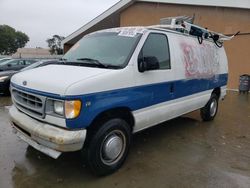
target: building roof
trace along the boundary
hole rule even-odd
[[[204,6],[211,6],[222,7],[237,8],[250,9],[250,1],[248,0],[212,0],[138,0],[136,1],[143,2],[153,2],[160,3],[177,4],[191,5]]]
[[[136,2],[148,2],[157,3],[178,4],[186,5],[203,6],[207,6],[222,7],[233,8],[250,9],[250,0],[199,0],[120,0],[120,1],[110,8],[86,24],[82,27],[65,38],[62,42],[63,44],[66,43],[74,38],[92,27],[101,21],[115,13],[120,11],[126,8],[132,4]]]

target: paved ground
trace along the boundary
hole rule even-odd
[[[206,123],[202,122],[197,111],[180,118],[167,122],[140,133],[134,136],[134,141],[127,161],[120,171],[110,176],[102,178],[93,177],[86,168],[81,163],[80,157],[79,153],[64,154],[58,160],[54,160],[27,146],[27,144],[21,141],[12,133],[8,120],[7,110],[3,107],[11,103],[9,98],[0,97],[0,188],[18,187],[22,188],[59,187],[83,187],[87,188],[92,187],[96,188],[101,187],[147,188],[176,187],[209,187],[213,188],[218,187],[250,187],[250,96],[230,92],[225,101],[220,103],[220,109],[218,115],[214,121]]]

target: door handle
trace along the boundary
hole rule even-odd
[[[174,93],[174,83],[171,83],[170,86],[170,93]]]

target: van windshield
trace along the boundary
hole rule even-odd
[[[120,35],[116,32],[97,32],[84,37],[78,42],[64,55],[62,59],[69,63],[73,64],[77,63],[88,66],[89,65],[96,65],[93,67],[110,68],[122,68],[126,66],[142,34],[137,34],[133,36],[126,36]]]

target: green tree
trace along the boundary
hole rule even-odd
[[[55,54],[59,55],[63,54],[62,40],[66,39],[65,38],[65,37],[57,35],[55,35],[51,38],[46,40],[47,44],[48,42],[48,47],[50,48],[50,52],[51,54]]]
[[[17,31],[13,28],[7,25],[0,25],[0,54],[4,55],[8,55],[12,54],[16,52],[18,48],[23,48],[29,40],[29,38],[25,33],[18,31]]]

